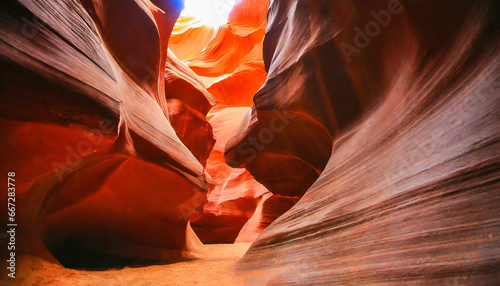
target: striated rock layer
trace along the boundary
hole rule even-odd
[[[191,217],[191,225],[203,243],[231,243],[236,241],[251,242],[271,221],[282,213],[273,212],[273,215],[266,217],[254,212],[263,206],[265,196],[271,193],[243,168],[234,168],[225,164],[223,154],[227,140],[233,135],[247,115],[249,108],[253,103],[253,96],[263,84],[267,76],[263,59],[262,44],[266,26],[266,15],[270,0],[238,0],[230,12],[227,23],[219,27],[208,27],[196,18],[182,15],[175,24],[169,43],[173,53],[188,64],[208,88],[209,92],[215,97],[217,104],[210,112],[210,123],[217,141],[206,162],[207,173],[212,177],[214,188],[209,191],[207,199],[208,203]],[[203,134],[195,134],[191,131],[187,133],[190,138],[202,138]],[[193,141],[194,145],[201,149],[199,142]],[[186,146],[191,146],[181,137]],[[172,120],[174,128],[177,122]],[[248,224],[251,217],[253,223]]]
[[[266,14],[270,0],[237,0],[230,13],[226,24],[217,28],[206,26],[195,18],[187,16],[181,16],[174,27],[169,44],[173,52],[191,68],[203,81],[220,105],[243,106],[251,107],[253,96],[265,81],[266,73],[263,60],[262,43],[266,27]]]
[[[443,284],[496,285],[500,274],[500,102],[499,5],[497,1],[297,1],[275,0],[269,10],[267,34],[264,44],[264,59],[269,73],[267,82],[256,95],[252,117],[233,140],[233,144],[226,151],[226,159],[243,166],[273,193],[289,192],[289,188],[272,183],[274,176],[265,176],[273,166],[270,156],[277,155],[302,161],[302,167],[286,168],[281,173],[291,177],[308,169],[324,170],[296,205],[265,229],[239,263],[238,271],[248,276],[247,282],[256,285],[308,284],[315,285],[347,284],[393,285],[410,284],[439,285]],[[237,151],[239,146],[263,130],[273,117],[272,110],[282,111],[295,116],[281,133],[263,149],[255,152],[253,160]],[[333,142],[331,157],[325,152]]]
[[[203,243],[233,243],[238,238],[244,242],[251,242],[263,229],[256,228],[241,234],[242,229],[249,219],[254,217],[254,213],[263,199],[269,192],[264,186],[259,183],[243,168],[233,168],[224,163],[223,151],[227,140],[233,133],[236,128],[235,123],[241,121],[249,109],[245,107],[233,107],[224,109],[211,118],[209,122],[213,126],[214,134],[217,140],[209,158],[206,170],[212,176],[214,187],[210,191],[207,197],[208,202],[203,208],[201,215],[191,217],[191,224],[195,232]]]
[[[7,172],[16,171],[17,186],[19,233],[27,234],[33,241],[41,241],[54,257],[67,267],[103,267],[156,262],[174,261],[198,251],[199,241],[188,224],[191,214],[205,204],[210,178],[205,176],[204,166],[214,143],[212,129],[205,117],[215,100],[188,67],[168,51],[168,43],[173,26],[182,8],[182,1],[109,1],[89,0],[25,1],[2,1],[0,12],[0,50],[1,80],[0,110],[4,149],[2,171]],[[31,245],[20,248],[29,252]],[[6,213],[0,216],[6,222]]]
[[[206,116],[217,101],[224,105],[251,106],[253,95],[265,80],[266,74],[262,57],[262,44],[265,28],[265,15],[270,1],[238,1],[230,15],[229,23],[218,29],[192,25],[190,18],[182,19],[174,25],[182,8],[182,1],[60,1],[10,1],[2,4],[0,64],[2,68],[0,108],[5,139],[3,147],[12,151],[3,156],[8,165],[3,166],[4,171],[17,170],[21,179],[18,191],[21,201],[23,231],[43,242],[46,248],[63,264],[70,267],[100,267],[175,260],[197,250],[198,239],[191,230],[189,220],[202,241],[210,243],[234,242],[242,228],[253,215],[267,189],[260,184],[244,169],[233,169],[224,163],[223,154],[227,134],[220,134],[218,149],[212,151],[216,140]],[[211,90],[217,97],[213,97],[193,70],[217,82]],[[240,237],[250,242],[263,228],[257,228]],[[140,225],[141,220],[153,223],[146,228]],[[238,122],[222,116],[232,125],[237,126]],[[41,138],[46,147],[36,148]]]

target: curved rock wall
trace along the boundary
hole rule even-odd
[[[253,103],[253,96],[263,84],[267,76],[263,60],[262,44],[266,26],[266,15],[269,4],[269,0],[238,0],[228,16],[228,22],[220,27],[209,27],[190,15],[181,16],[175,24],[169,44],[174,54],[187,63],[200,78],[214,97],[217,104],[210,112],[209,117],[217,141],[207,160],[206,169],[213,180],[213,187],[208,194],[208,203],[200,210],[200,214],[191,217],[191,225],[203,243],[233,243],[238,237],[238,241],[251,242],[271,220],[255,212],[263,203],[263,198],[270,192],[243,168],[234,168],[225,164],[223,155],[226,142],[232,136],[246,116],[250,107]],[[201,148],[196,139],[202,138],[203,134],[195,134],[191,131],[187,133],[197,148]],[[243,227],[247,225],[250,218],[260,227]],[[275,218],[282,213],[273,213]],[[177,121],[172,121],[175,128]]]
[[[211,243],[256,241],[237,267],[249,284],[451,284],[496,285],[500,268],[500,173],[499,22],[500,6],[497,1],[444,1],[406,0],[344,1],[238,0],[227,22],[220,30],[195,25],[189,17],[176,23],[183,1],[119,0],[19,0],[0,3],[0,128],[4,136],[1,172],[17,171],[19,225],[22,234],[39,241],[66,267],[103,267],[175,261],[196,254],[201,241]]]
[[[227,23],[220,27],[210,27],[189,16],[181,16],[174,27],[170,43],[173,52],[189,66],[197,75],[201,77],[211,94],[216,98],[218,105],[243,106],[250,107],[253,103],[253,96],[263,84],[267,76],[263,62],[262,43],[266,27],[266,14],[270,0],[238,0],[230,12]]]
[[[18,179],[19,225],[30,238],[42,241],[48,250],[64,265],[70,267],[103,267],[178,260],[195,252],[200,243],[189,226],[189,219],[194,210],[205,205],[210,178],[205,177],[204,166],[214,143],[212,129],[205,117],[215,101],[192,71],[168,51],[167,44],[174,24],[182,8],[182,1],[65,1],[21,1],[2,1],[0,28],[1,97],[0,102],[4,139],[1,146],[10,150],[2,155],[3,161],[10,163],[1,167],[4,172],[16,170]]]
[[[209,157],[206,171],[212,177],[214,187],[209,192],[207,198],[208,202],[203,208],[202,213],[198,216],[191,216],[191,224],[195,232],[203,243],[233,243],[239,235],[243,227],[253,215],[263,196],[269,192],[266,188],[259,183],[250,175],[248,171],[242,168],[233,168],[229,166],[224,162],[223,153],[227,138],[231,136],[235,129],[235,122],[240,122],[248,111],[248,107],[233,107],[224,109],[211,118],[209,122],[213,128],[216,139],[216,143]],[[246,235],[242,235],[247,240],[254,238],[260,233],[261,229],[256,229]]]
[[[269,111],[275,109],[295,112],[327,130],[333,140],[332,154],[322,173],[297,204],[263,231],[239,264],[238,270],[248,277],[247,283],[272,285],[293,284],[327,285],[336,284],[358,285],[445,284],[496,285],[500,271],[500,155],[499,151],[500,109],[499,84],[500,79],[499,6],[497,1],[297,1],[275,0],[269,11],[264,56],[269,73],[267,82],[255,97],[255,117],[246,130],[226,152],[226,158],[245,164],[242,156],[233,150],[252,133],[262,129],[255,121],[268,120]],[[308,154],[326,141],[314,141],[318,136],[304,132],[302,138],[290,137],[287,142],[308,145],[303,151]],[[313,166],[314,161],[280,142],[283,148],[270,153],[284,152]],[[266,161],[262,151],[257,153],[256,160]],[[299,129],[294,120],[287,128]],[[249,167],[249,171],[259,180],[256,171]]]

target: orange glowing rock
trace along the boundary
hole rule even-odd
[[[184,16],[180,16],[175,25],[172,32],[169,43],[169,47],[177,57],[183,61],[188,61],[193,58],[206,48],[215,34],[216,30],[214,27],[211,27],[200,24],[196,18]]]
[[[219,104],[234,106],[247,106],[249,107],[253,105],[253,97],[254,95],[266,80],[267,75],[264,68],[264,64],[262,60],[262,44],[256,44],[252,52],[251,52],[243,58],[240,65],[232,74],[213,83],[208,89],[208,90],[217,100]]]
[[[180,140],[193,154],[204,167],[215,142],[212,131],[212,127],[207,121],[206,115],[212,106],[215,105],[215,99],[200,82],[195,74],[183,63],[178,60],[170,51],[165,74],[165,95],[167,99],[168,111],[170,122]]]
[[[214,110],[210,120],[217,141],[207,163],[207,170],[214,182],[214,189],[209,192],[207,205],[203,208],[202,216],[193,216],[191,222],[193,228],[204,243],[233,243],[243,226],[253,214],[264,193],[268,193],[267,189],[255,181],[247,171],[240,169],[234,169],[226,164],[222,156],[227,139],[237,131],[241,122],[248,112],[248,108],[223,108],[231,106],[243,106],[250,107],[253,103],[253,96],[265,81],[266,77],[262,51],[262,43],[266,25],[265,20],[269,1],[244,1],[238,1],[230,13],[228,23],[216,29],[205,26],[195,18],[181,15],[174,28],[170,43],[173,53],[188,64],[191,69],[198,75],[218,103],[217,111]],[[248,230],[248,237],[255,237],[262,229]]]
[[[176,22],[182,8],[182,0],[78,1],[17,1],[0,2],[0,127],[3,164],[0,172],[17,172],[18,235],[43,244],[64,266],[98,268],[170,262],[197,256],[201,243],[253,242],[251,248],[235,269],[250,285],[334,285],[338,284],[497,285],[500,256],[500,125],[499,1],[340,1],[238,0],[229,16],[228,23],[217,29],[201,25],[195,18],[183,17]],[[19,251],[37,255],[29,244]],[[1,223],[7,225],[7,212],[0,212]]]
[[[235,241],[236,243],[253,242],[261,232],[280,216],[290,209],[292,206],[296,204],[300,197],[290,197],[278,195],[274,195],[269,192],[264,194],[254,214],[243,227]]]
[[[235,4],[229,15],[228,20],[228,24],[237,34],[242,35],[249,34],[255,31],[266,27],[266,18],[268,9],[270,4],[270,0],[238,0]]]
[[[197,75],[208,77],[215,77],[233,73],[240,64],[243,58],[252,51],[256,43],[262,42],[264,34],[264,30],[258,30],[250,34],[241,36],[234,33],[231,27],[226,25],[219,28],[215,36],[207,46],[207,48],[191,59],[189,61],[188,65]]]
[[[233,243],[238,236],[242,228],[253,215],[264,194],[268,193],[268,190],[254,179],[245,169],[238,168],[234,169],[226,164],[223,157],[223,151],[228,137],[230,137],[237,128],[239,123],[245,116],[249,109],[242,107],[237,108],[226,108],[221,111],[211,118],[210,123],[213,126],[214,134],[217,140],[208,160],[207,171],[211,176],[214,182],[214,188],[208,195],[208,202],[204,207],[201,216],[191,218],[191,224],[194,230],[202,242],[207,243]],[[253,237],[257,236],[263,229],[254,229],[248,231],[248,236]]]
[[[241,0],[236,2],[229,16],[228,23],[215,29],[204,25],[194,17],[181,16],[174,27],[173,34],[170,40],[170,46],[173,52],[189,66],[201,79],[215,97],[218,104],[236,106],[251,106],[253,102],[253,96],[265,81],[267,75],[264,66],[262,51],[262,43],[266,25],[265,21],[269,0],[250,1]]]
[[[110,265],[120,266],[148,262],[169,262],[177,260],[194,248],[186,238],[187,224],[192,211],[198,206],[198,197],[205,197],[198,187],[175,172],[137,159],[121,155],[111,155],[104,157],[89,157],[78,170],[68,176],[65,180],[51,188],[42,204],[39,219],[42,239],[48,250],[66,267],[104,267]],[[123,178],[141,178],[129,180]],[[25,205],[32,209],[34,205]]]
[[[116,124],[111,121],[102,121],[99,127],[93,129],[83,125],[73,124],[66,126],[51,124],[4,119],[0,119],[0,130],[4,139],[0,142],[2,149],[10,151],[1,153],[2,161],[10,163],[0,165],[0,170],[4,172],[17,171],[18,175],[16,178],[17,194],[24,196],[29,188],[37,179],[53,172],[59,181],[77,169],[87,155],[106,154],[112,150],[113,142],[116,138]]]

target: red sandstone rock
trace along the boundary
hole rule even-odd
[[[275,195],[269,192],[264,194],[254,214],[243,227],[235,241],[236,243],[253,242],[264,229],[280,216],[290,209],[299,199],[299,197],[290,197]]]
[[[260,182],[275,194],[280,194],[288,196],[301,196],[317,178],[327,160],[330,153],[329,147],[331,143],[331,138],[327,130],[316,122],[312,122],[305,116],[277,109],[259,112],[254,106],[246,121],[242,123],[238,133],[234,133],[226,145],[225,159],[228,164],[234,167],[244,167]]]
[[[167,45],[171,30],[180,12],[181,1],[69,1],[25,1],[1,3],[0,48],[2,72],[1,85],[6,88],[1,97],[2,116],[12,119],[3,122],[6,145],[18,142],[19,147],[13,148],[7,168],[14,168],[22,179],[19,188],[23,216],[20,224],[23,232],[42,240],[49,251],[64,265],[74,267],[103,267],[145,262],[174,261],[196,250],[197,239],[189,226],[189,216],[206,202],[207,182],[203,165],[214,143],[211,128],[205,117],[214,100],[189,68],[168,52]],[[69,161],[68,148],[76,150],[89,138],[99,137],[90,129],[99,130],[104,121],[110,129],[100,143],[79,155],[77,162]],[[62,179],[52,165],[56,161],[58,170],[64,170]],[[46,146],[39,147],[42,137]]]
[[[206,166],[206,162],[215,142],[212,131],[212,127],[207,121],[206,115],[215,103],[215,99],[206,89],[198,79],[195,73],[191,70],[173,54],[169,51],[167,66],[165,73],[165,95],[167,99],[168,111],[170,122],[180,140],[193,154],[203,166]]]
[[[255,31],[266,27],[266,17],[270,2],[269,0],[238,0],[235,4],[229,15],[228,20],[228,25],[238,34],[249,34]]]
[[[245,169],[239,168],[234,169],[226,164],[223,157],[223,151],[228,137],[231,136],[238,126],[236,124],[242,120],[248,112],[248,108],[226,108],[218,113],[210,120],[210,124],[213,126],[214,134],[217,140],[208,160],[207,171],[211,176],[214,182],[214,188],[208,195],[208,202],[203,208],[203,212],[200,216],[192,217],[191,222],[193,229],[203,243],[234,243],[242,228],[253,215],[264,194],[268,193],[268,190],[254,179]],[[260,233],[262,229],[255,228],[247,231],[242,237],[249,241]]]
[[[494,1],[368,1],[272,1],[263,51],[264,67],[259,57],[264,9],[239,0],[227,25],[214,36],[214,30],[190,27],[188,34],[179,33],[176,40],[180,46],[191,35],[198,43],[179,55],[183,60],[192,59],[196,72],[210,77],[211,90],[223,105],[250,105],[250,95],[258,89],[253,108],[212,110],[210,116],[217,143],[207,160],[213,141],[206,116],[214,101],[192,71],[168,52],[167,44],[181,1],[19,1],[0,4],[1,109],[4,150],[4,160],[20,172],[19,188],[22,231],[40,240],[65,266],[89,267],[172,261],[198,247],[188,219],[203,240],[212,242],[251,241],[269,224],[237,267],[250,284],[449,284],[494,285],[498,281],[500,233],[499,182],[499,79],[498,4]],[[115,127],[74,164],[68,161],[68,146],[78,149],[83,141],[100,138],[90,128],[99,128],[104,119]],[[205,160],[214,184],[206,201]],[[61,168],[70,167],[61,180],[50,163],[62,161]],[[237,90],[244,78],[252,82]],[[268,71],[264,87],[258,86]],[[228,51],[223,57],[218,48]]]
[[[255,1],[239,0],[232,9],[228,19],[228,23],[216,29],[202,25],[192,17],[181,16],[175,26],[170,44],[174,53],[191,67],[202,79],[219,104],[235,106],[246,106],[250,107],[253,103],[253,96],[263,84],[266,78],[266,74],[263,61],[262,43],[266,25],[265,21],[269,0],[261,0]]]
[[[74,124],[66,126],[33,122],[27,122],[5,119],[0,119],[0,130],[4,140],[1,141],[1,148],[10,152],[2,152],[2,161],[9,163],[0,165],[0,170],[5,173],[15,170],[19,173],[16,179],[17,193],[23,195],[36,179],[50,173],[54,172],[58,178],[63,179],[79,165],[87,155],[95,154],[105,155],[113,148],[112,144],[116,136],[116,128],[111,121],[103,121],[100,129],[92,129],[84,125]]]
[[[66,267],[104,267],[110,265],[127,265],[145,262],[169,262],[177,260],[194,247],[186,240],[187,223],[193,209],[199,206],[199,197],[205,198],[205,194],[193,184],[175,172],[137,159],[119,155],[113,155],[106,157],[96,157],[88,158],[77,171],[71,174],[62,182],[49,189],[40,207],[39,226],[43,242],[49,251]],[[35,184],[35,188],[27,191],[34,195],[41,187]],[[33,204],[24,204],[25,209],[34,209]],[[138,177],[142,179],[124,180]]]
[[[201,215],[192,216],[191,223],[195,232],[204,243],[233,243],[238,235],[240,240],[251,241],[262,231],[262,227],[252,228],[248,227],[244,234],[238,234],[261,202],[263,194],[269,191],[256,181],[248,172],[242,169],[234,169],[226,164],[222,156],[227,139],[237,131],[248,109],[231,108],[223,109],[228,106],[252,106],[253,96],[263,83],[266,77],[262,53],[262,37],[265,30],[265,17],[269,1],[237,1],[230,14],[228,24],[216,29],[202,25],[193,18],[182,17],[177,21],[170,44],[174,53],[187,62],[209,87],[208,91],[215,97],[219,106],[212,111],[212,118],[210,122],[214,129],[217,140],[215,147],[208,159],[207,171],[214,180],[214,189],[208,194],[208,203],[204,206]],[[260,224],[261,216],[256,216],[252,219],[256,224]]]
[[[299,202],[262,232],[239,264],[240,274],[248,276],[247,283],[258,285],[309,284],[320,285],[343,284],[376,284],[391,285],[412,284],[439,285],[444,284],[493,285],[498,284],[500,232],[500,189],[499,116],[500,104],[498,83],[500,74],[498,3],[494,1],[465,2],[393,1],[350,2],[346,1],[276,1],[270,9],[263,55],[269,72],[268,81],[255,97],[256,120],[270,117],[262,114],[276,108],[307,115],[310,121],[324,127],[334,139],[332,155],[322,174]],[[355,46],[356,29],[367,29],[376,25],[372,11],[391,15],[391,20],[370,37],[363,48]],[[320,145],[314,133],[303,136]],[[227,159],[237,158],[232,147],[226,155]],[[263,128],[251,121],[249,129]],[[351,54],[347,44],[359,50]],[[293,121],[288,128],[297,128]]]
[[[256,44],[252,52],[251,52],[243,58],[239,67],[230,75],[213,83],[208,90],[217,99],[218,103],[233,106],[247,106],[249,107],[253,105],[253,96],[266,80],[267,75],[265,71],[262,56],[262,44]]]
[[[234,33],[230,26],[221,26],[215,36],[207,46],[207,48],[201,52],[189,62],[189,66],[197,75],[208,77],[215,77],[233,73],[240,64],[242,59],[253,50],[256,43],[262,42],[264,34],[264,30],[258,30],[250,34],[241,36]]]
[[[131,157],[111,153],[113,138],[113,126],[109,125],[106,133],[76,125],[68,127],[37,123],[2,120],[3,148],[12,151],[3,153],[3,160],[10,165],[1,167],[5,173],[15,170],[19,213],[17,217],[19,224],[23,230],[33,234],[34,239],[40,237],[50,252],[64,265],[70,267],[95,267],[157,261],[172,261],[197,246],[186,238],[186,227],[191,212],[205,195],[191,182],[172,171]],[[170,191],[165,193],[165,185],[170,185]],[[157,221],[153,224],[144,224],[152,219]],[[155,233],[155,235],[144,236],[144,233]],[[7,218],[2,213],[2,220]]]
[[[200,24],[196,18],[184,16],[180,16],[175,25],[172,32],[169,43],[169,47],[177,57],[183,61],[188,61],[193,58],[206,48],[215,34],[216,30],[214,27],[210,27]]]

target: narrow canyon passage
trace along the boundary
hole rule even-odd
[[[306,172],[307,178],[300,178],[300,162],[292,156],[284,156],[280,159],[276,158],[280,171],[271,178],[256,180],[247,169],[253,163],[259,164],[258,153],[269,153],[272,144],[289,122],[276,117],[275,130],[271,129],[265,134],[259,134],[237,153],[241,155],[248,154],[254,158],[248,158],[245,163],[227,162],[224,156],[225,148],[252,113],[253,97],[264,83],[267,77],[263,56],[263,43],[266,26],[266,16],[269,6],[269,1],[223,1],[210,3],[197,1],[186,1],[184,10],[174,26],[169,43],[169,49],[192,70],[215,99],[215,105],[208,111],[206,119],[211,126],[215,142],[206,159],[206,171],[213,181],[207,196],[208,202],[190,218],[190,223],[194,231],[203,243],[217,243],[252,242],[263,229],[297,202],[302,194],[318,176],[319,172],[309,167]],[[200,133],[208,131],[184,119],[186,112],[174,109],[168,100],[172,125],[185,145],[196,154],[200,147],[200,138],[206,138]],[[294,168],[295,182],[286,171],[284,165],[295,163]],[[198,114],[201,119],[205,114]],[[183,134],[189,134],[187,139]],[[286,177],[280,178],[280,173]]]
[[[0,211],[0,285],[487,285],[498,285],[500,278],[500,21],[500,3],[494,0],[472,1],[377,0],[373,1],[285,0],[8,0],[0,3],[0,130],[2,137],[0,175],[4,173],[7,189],[0,194],[5,209]]]
[[[165,100],[157,97],[163,91],[151,89],[157,76],[153,65],[146,65],[146,73],[131,58],[137,61],[150,61],[155,55],[133,55],[140,48],[134,39],[115,37],[120,31],[112,26],[97,26],[100,35],[115,34],[114,39],[106,45],[121,68],[128,73],[117,79],[118,92],[132,93],[131,98],[119,103],[120,112],[131,113],[116,120],[113,109],[98,122],[92,123],[92,118],[60,128],[42,122],[21,123],[11,119],[2,119],[7,132],[17,141],[18,149],[34,150],[33,145],[56,135],[59,144],[47,144],[42,152],[48,157],[41,161],[55,160],[51,163],[54,172],[48,176],[49,184],[57,178],[56,187],[62,190],[46,189],[44,179],[39,190],[26,181],[26,197],[23,201],[24,209],[40,210],[43,218],[59,208],[64,211],[39,225],[35,222],[34,229],[41,228],[41,243],[34,237],[22,237],[19,242],[25,248],[19,260],[23,266],[18,277],[24,283],[41,284],[50,282],[63,285],[77,280],[70,278],[91,275],[93,280],[84,280],[80,283],[93,283],[109,274],[85,271],[119,268],[144,264],[178,262],[164,266],[166,273],[153,277],[150,283],[160,282],[168,274],[183,269],[219,267],[223,270],[213,272],[213,282],[210,273],[193,281],[217,284],[220,279],[233,286],[235,263],[263,229],[297,202],[300,196],[319,174],[318,170],[312,170],[312,178],[296,186],[281,178],[268,185],[283,189],[291,187],[289,192],[273,194],[264,184],[259,182],[242,166],[231,166],[224,158],[225,146],[252,111],[253,96],[265,82],[267,76],[263,56],[263,44],[269,0],[256,1],[222,1],[218,4],[201,1],[186,1],[185,8],[176,21],[169,36],[164,75]],[[173,173],[164,173],[153,166],[127,157],[134,153],[115,156],[105,155],[111,149],[146,148],[133,137],[142,136],[138,130],[124,130],[133,126],[132,119],[138,108],[139,97],[146,93],[133,95],[137,78],[148,94],[158,100],[160,108],[166,113],[177,138],[204,168],[208,193],[202,195],[195,186],[193,195],[181,197],[171,190],[165,195],[152,194],[149,200],[178,198],[181,203],[175,209],[188,225],[183,236],[181,228],[163,225],[146,245],[157,244],[155,237],[166,239],[166,250],[144,248],[137,252],[122,239],[114,240],[115,233],[102,227],[107,224],[116,224],[114,212],[124,207],[130,213],[130,203],[116,198],[116,194],[125,193],[128,199],[142,196],[132,188],[163,191],[161,185],[173,185],[181,191],[186,183],[179,184],[180,177]],[[105,17],[124,26],[128,25],[114,14],[104,15],[109,7],[98,7],[89,2],[81,2],[91,17]],[[31,9],[42,3],[33,3],[24,7],[13,5],[8,12],[38,19]],[[122,283],[136,274],[127,269],[112,271],[113,283]],[[172,202],[152,207],[144,200],[141,207],[133,207],[141,219],[142,208],[163,212],[160,208],[173,208]],[[178,275],[170,281],[175,285],[182,285],[193,277]],[[49,170],[43,162],[31,169],[34,175],[43,174]],[[261,152],[261,145],[269,142],[250,144],[244,152]],[[128,176],[143,178],[142,186],[120,179]],[[124,4],[114,8],[129,13],[134,5]],[[61,193],[80,193],[76,203]],[[103,211],[101,206],[111,200],[115,206]],[[275,126],[284,128],[288,123],[286,117]],[[44,5],[45,11],[67,7]],[[104,214],[110,215],[104,225],[98,225]],[[112,238],[108,245],[101,245],[103,237]],[[166,46],[160,30],[159,47]],[[81,271],[69,271],[63,267],[88,269]],[[106,68],[106,62],[102,69],[107,72],[114,71],[117,67]],[[130,220],[138,220],[132,213],[123,218]],[[6,68],[16,72],[18,68],[5,63]],[[91,152],[79,150],[91,143]],[[32,153],[24,157],[31,161],[37,155]],[[21,77],[32,77],[24,71],[19,71]],[[98,125],[97,129],[89,130],[85,125]],[[145,154],[153,163],[159,159]],[[106,252],[118,246],[118,250],[112,254]],[[43,79],[39,79],[41,86],[49,84]],[[92,235],[83,234],[82,225]],[[23,222],[34,218],[23,215]],[[75,220],[84,224],[72,227]],[[98,214],[91,214],[88,209],[94,209]],[[73,134],[70,141],[65,134]],[[48,28],[44,24],[36,29]]]

